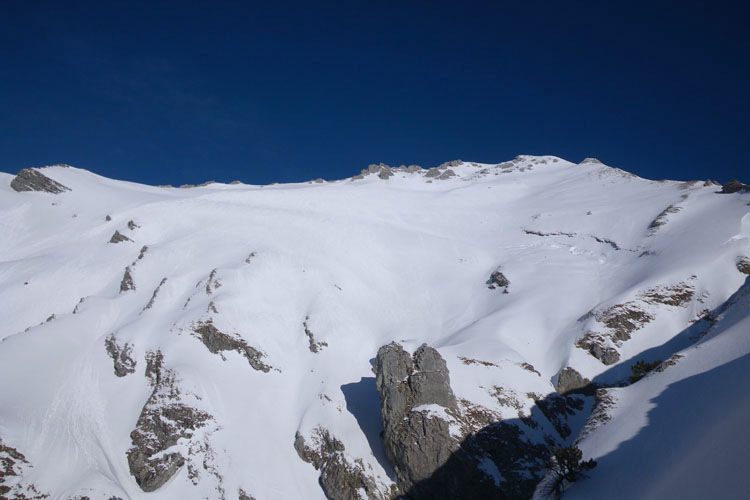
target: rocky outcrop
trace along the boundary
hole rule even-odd
[[[721,192],[726,194],[750,190],[750,185],[744,184],[736,179],[733,179],[728,182],[723,184]]]
[[[555,386],[558,393],[564,395],[573,392],[579,392],[588,387],[591,383],[590,379],[585,378],[576,370],[570,367],[565,367],[559,374]]]
[[[324,348],[328,346],[327,342],[321,341],[316,341],[313,333],[308,326],[309,316],[306,316],[303,326],[305,334],[308,338],[308,347],[311,353],[317,353]]]
[[[114,364],[114,372],[117,377],[122,377],[135,372],[136,362],[132,357],[132,347],[127,342],[121,345],[117,343],[114,334],[110,334],[105,340],[105,347],[108,354],[112,359]]]
[[[746,275],[750,275],[750,257],[744,256],[739,256],[736,261],[736,267],[738,271]]]
[[[592,326],[576,343],[577,347],[587,350],[590,354],[598,359],[605,365],[610,365],[619,361],[620,355],[617,350],[625,341],[629,340],[634,332],[642,328],[655,319],[653,306],[685,307],[694,298],[695,288],[691,281],[696,277],[692,276],[689,281],[654,287],[643,291],[633,300],[601,309],[595,309],[583,316],[580,321],[594,320]]]
[[[126,453],[130,471],[140,488],[146,492],[155,491],[170,479],[189,459],[194,448],[188,444],[188,457],[183,456],[183,451],[174,447],[181,440],[190,441],[197,430],[209,424],[214,419],[207,413],[195,408],[183,401],[175,372],[164,367],[163,356],[160,351],[148,353],[146,360],[146,375],[154,390],[143,408],[136,424],[136,428],[130,434],[132,446]],[[206,451],[207,444],[203,442],[198,450]],[[202,466],[208,469],[207,460]],[[192,469],[189,475],[195,475]]]
[[[682,208],[680,206],[672,205],[668,205],[663,211],[659,213],[657,217],[649,224],[648,229],[650,230],[650,234],[653,234],[658,228],[666,223],[669,214],[674,214],[679,212]]]
[[[120,293],[125,292],[135,290],[134,280],[132,274],[131,269],[128,265],[125,270],[120,286]]]
[[[236,351],[245,357],[252,368],[259,371],[269,372],[272,368],[261,360],[266,356],[262,352],[250,346],[242,339],[238,337],[223,333],[216,328],[211,321],[198,323],[194,328],[194,332],[199,335],[200,340],[208,349],[211,353],[220,355],[225,359],[221,353],[224,351]]]
[[[461,435],[456,420],[457,402],[450,386],[448,369],[445,362],[436,350],[424,344],[411,356],[400,345],[393,343],[379,348],[375,362],[376,386],[381,399],[381,414],[384,425],[384,444],[386,453],[395,470],[401,491],[408,491],[416,487],[422,481],[429,479],[459,449]]]
[[[319,427],[314,430],[310,442],[306,441],[302,434],[297,432],[295,436],[294,447],[301,459],[313,465],[315,469],[321,471],[319,483],[327,499],[332,500],[387,500],[390,496],[379,489],[375,480],[366,474],[364,465],[360,459],[352,461],[347,458],[344,445],[341,441],[331,436],[327,429]]]
[[[71,189],[53,180],[42,174],[39,170],[28,168],[20,171],[13,179],[10,184],[11,188],[18,192],[32,191],[45,192],[54,194],[58,194]]]
[[[0,439],[0,499],[17,500],[41,500],[49,497],[51,495],[40,492],[35,485],[25,481],[23,476],[33,467],[23,454],[15,448],[8,446]]]
[[[115,231],[115,232],[112,236],[109,241],[109,243],[114,243],[114,244],[127,241],[132,241],[131,239],[117,231]]]
[[[486,283],[489,289],[503,288],[505,293],[507,293],[510,282],[504,274],[497,268],[490,276]]]
[[[149,301],[146,305],[141,312],[143,312],[153,307],[154,304],[160,290],[162,286],[166,283],[167,279],[166,277],[160,281],[159,285],[155,288],[153,293]]]
[[[399,489],[405,499],[445,499],[455,500],[484,498],[503,499],[528,499],[542,474],[548,453],[546,444],[529,442],[519,426],[501,421],[497,414],[464,400],[457,401],[450,386],[449,374],[446,363],[435,349],[423,344],[411,357],[400,345],[393,343],[380,348],[375,361],[376,386],[381,398],[381,410],[384,426],[384,444],[386,453],[396,472]],[[520,402],[512,392],[497,388],[497,396],[502,403],[521,410]],[[526,423],[535,429],[539,425],[528,417]]]
[[[208,280],[206,284],[205,289],[207,295],[211,295],[214,291],[222,286],[221,281],[217,277],[217,269],[213,269],[210,274]]]

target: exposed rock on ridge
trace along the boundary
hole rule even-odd
[[[18,192],[32,191],[45,192],[54,194],[58,194],[71,189],[51,179],[44,175],[37,169],[28,168],[20,171],[10,183],[11,188]]]
[[[265,372],[269,372],[271,367],[261,360],[266,356],[262,352],[248,345],[243,339],[223,333],[216,328],[211,321],[199,323],[193,330],[199,335],[201,340],[211,353],[216,354],[220,354],[224,351],[236,351],[245,357],[253,369]]]
[[[324,493],[329,500],[388,500],[391,496],[379,490],[374,479],[366,474],[365,468],[361,460],[349,461],[345,454],[345,448],[342,442],[331,436],[328,430],[319,427],[314,430],[310,445],[298,431],[295,436],[294,447],[301,459],[313,465],[315,469],[321,471],[319,482]]]
[[[212,416],[187,404],[178,385],[176,374],[163,366],[163,356],[160,351],[148,353],[146,359],[147,363],[145,373],[153,389],[137,421],[135,430],[131,432],[132,447],[127,451],[127,458],[131,474],[144,492],[153,492],[165,484],[187,461],[189,469],[189,476],[197,476],[197,470],[189,461],[192,454],[204,452],[203,469],[210,470],[209,462],[210,448],[206,442],[193,446],[191,440],[198,429],[205,427],[213,420]],[[188,458],[183,455],[185,446],[177,447],[178,441],[187,440]]]
[[[121,345],[117,343],[114,334],[110,334],[105,340],[105,345],[108,355],[113,359],[115,376],[122,377],[135,372],[136,362],[132,357],[132,348],[130,344],[126,343]]]

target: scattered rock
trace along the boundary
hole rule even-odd
[[[110,215],[106,215],[105,220],[106,221],[108,222],[112,220],[111,216]]]
[[[257,255],[256,252],[251,252],[245,260],[245,263],[249,264],[252,260]]]
[[[117,343],[114,334],[110,334],[105,340],[105,345],[108,355],[113,359],[114,365],[114,372],[117,377],[122,377],[135,372],[136,362],[132,357],[132,347],[127,343],[120,345]]]
[[[149,247],[144,245],[140,250],[140,252],[137,258],[137,260],[142,260],[149,248]]]
[[[662,372],[671,366],[676,365],[683,356],[679,354],[673,354],[670,358],[658,365],[655,369],[656,372]]]
[[[624,342],[630,339],[633,332],[638,330],[655,319],[654,315],[646,310],[647,305],[664,305],[674,307],[683,307],[690,303],[695,294],[695,286],[688,282],[681,282],[674,285],[659,286],[648,289],[640,293],[635,300],[615,305],[600,311],[590,311],[581,320],[592,318],[600,325],[604,327],[605,332],[597,331],[596,327],[588,331],[576,342],[576,346],[586,350],[606,365],[611,365],[619,361],[620,356],[616,349]]]
[[[319,483],[327,499],[332,500],[388,500],[390,496],[379,490],[377,484],[374,479],[366,474],[364,465],[361,460],[350,461],[345,454],[345,448],[343,443],[334,437],[325,428],[319,427],[314,430],[310,445],[298,431],[295,436],[294,447],[301,459],[313,465],[315,469],[321,471]]]
[[[136,224],[133,220],[129,220],[127,224],[128,229],[133,230],[134,230],[141,227],[140,226]]]
[[[586,423],[576,439],[576,443],[580,442],[582,439],[590,434],[595,430],[606,423],[611,420],[610,410],[615,407],[615,400],[612,394],[608,389],[602,388],[596,390],[594,403],[592,411],[587,420]]]
[[[669,205],[649,224],[648,228],[651,232],[651,235],[659,227],[665,224],[669,214],[678,213],[682,208],[678,206],[674,205]]]
[[[308,324],[309,316],[306,316],[305,320],[303,323],[304,332],[308,338],[309,345],[309,349],[313,354],[318,352],[329,345],[325,342],[316,342],[313,333],[309,328]]]
[[[214,291],[222,286],[222,283],[216,277],[217,269],[213,269],[210,274],[206,285],[205,290],[207,295],[211,295]]]
[[[489,278],[486,283],[489,289],[504,288],[504,293],[508,293],[508,289],[510,282],[504,274],[498,269],[493,272]]]
[[[463,357],[459,357],[463,364],[468,365],[475,365],[475,364],[484,366],[489,367],[497,367],[499,366],[495,364],[490,362],[469,358]]]
[[[602,162],[596,158],[586,158],[581,162],[580,161],[579,165],[590,164],[602,164]]]
[[[132,243],[132,240],[118,231],[114,231],[116,232],[114,233],[109,241],[109,243],[114,243],[114,244],[127,241],[131,241]]]
[[[261,360],[266,356],[262,352],[250,346],[242,339],[237,336],[233,336],[223,333],[216,328],[211,321],[197,323],[193,331],[198,334],[201,340],[211,353],[220,355],[225,360],[222,351],[236,351],[245,357],[253,369],[265,372],[269,372],[271,367]]]
[[[453,170],[449,169],[445,171],[438,177],[436,178],[439,180],[443,180],[456,176],[455,172]]]
[[[125,270],[120,286],[120,293],[128,291],[134,290],[136,289],[132,275],[131,270],[129,265]]]
[[[162,286],[166,283],[167,279],[167,277],[163,278],[159,284],[155,289],[149,301],[142,311],[140,312],[142,312],[152,307],[159,292]]]
[[[238,492],[238,500],[255,500],[255,498],[251,495],[247,494],[244,490],[240,488]]]
[[[583,377],[581,374],[571,367],[565,367],[559,374],[555,386],[558,393],[564,395],[576,392],[587,392],[588,388],[590,391],[591,383],[589,379]]]
[[[41,493],[35,485],[27,483],[24,479],[24,475],[33,467],[28,461],[24,455],[15,448],[5,445],[0,438],[0,499],[15,500],[41,500],[49,497],[49,494]]]
[[[69,188],[53,180],[44,175],[37,169],[27,168],[20,171],[13,179],[10,184],[11,188],[18,192],[35,191],[55,194],[59,194],[66,191],[71,191]]]
[[[534,368],[534,366],[528,363],[524,362],[520,366],[524,369],[531,372],[536,374],[536,375],[541,377],[541,373]]]
[[[568,424],[567,419],[574,416],[584,408],[584,400],[579,396],[551,394],[543,398],[532,393],[528,395],[535,401],[537,406],[546,418],[553,426],[562,439],[566,439],[571,435],[571,430]]]
[[[243,183],[239,180],[235,180],[228,183],[231,185],[238,185]]]
[[[463,165],[463,161],[459,159],[458,160],[454,160],[443,163],[436,168],[440,169],[446,169],[450,167],[455,167]]]

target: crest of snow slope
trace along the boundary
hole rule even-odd
[[[328,429],[385,489],[392,483],[378,434],[382,430],[370,362],[380,346],[395,340],[412,350],[424,342],[440,350],[447,362],[455,395],[513,418],[517,411],[497,405],[490,388],[502,386],[519,394],[552,392],[555,375],[569,363],[588,378],[618,376],[640,352],[666,344],[704,310],[718,307],[741,285],[743,276],[734,268],[735,257],[749,254],[746,195],[717,195],[715,186],[647,181],[591,161],[577,165],[551,157],[520,157],[512,167],[463,163],[450,167],[456,176],[428,183],[420,172],[398,172],[386,180],[374,176],[328,183],[257,186],[215,184],[191,189],[156,188],[107,179],[73,168],[47,168],[43,173],[72,190],[58,195],[10,190],[11,175],[0,174],[0,301],[6,311],[0,337],[0,437],[23,453],[33,466],[24,479],[54,497],[146,498],[129,471],[127,457],[133,429],[153,390],[145,374],[147,354],[160,351],[184,394],[213,417],[213,425],[197,432],[211,447],[195,456],[219,473],[192,478],[186,466],[157,491],[159,498],[236,498],[239,488],[259,500],[275,498],[325,498],[317,484],[318,472],[298,457],[293,446],[296,431],[309,436],[318,425]],[[621,363],[608,367],[574,344],[585,332],[580,319],[589,311],[628,301],[644,289],[690,280],[696,294],[685,306],[656,308],[655,319],[621,346]],[[255,370],[238,351],[210,352],[195,332],[196,325],[211,320],[215,327],[263,353],[269,372]],[[130,346],[135,373],[117,378],[105,344],[109,335]],[[486,281],[499,265],[510,282],[508,294],[488,289]],[[654,232],[648,226],[669,204],[682,207]],[[120,293],[121,281],[129,265],[135,289]],[[326,347],[311,353],[308,331]],[[116,230],[132,241],[107,243]],[[540,374],[520,368],[526,362]]]

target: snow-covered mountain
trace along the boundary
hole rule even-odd
[[[108,179],[78,168],[57,166],[0,175],[0,427],[0,498],[275,499],[529,498],[543,476],[550,447],[576,444],[599,465],[565,491],[565,498],[740,498],[747,492],[750,398],[750,193],[707,182],[650,181],[590,159],[577,165],[555,157],[522,156],[498,165],[454,161],[432,169],[374,165],[350,179],[267,186],[211,183],[193,188],[154,187]],[[631,384],[631,365],[643,360],[652,371]]]

